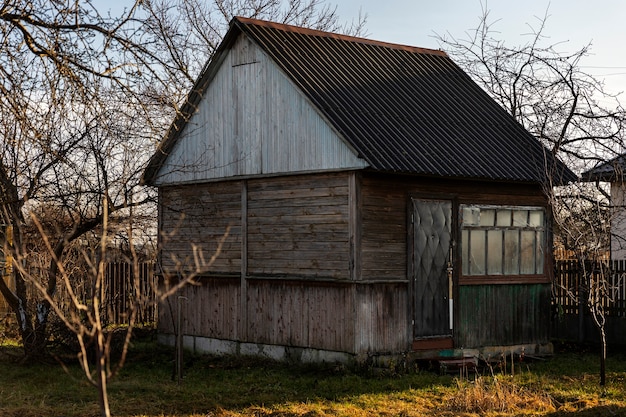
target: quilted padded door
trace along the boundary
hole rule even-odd
[[[413,199],[414,246],[413,262],[414,298],[414,339],[448,336],[452,334],[451,317],[452,312],[451,293],[451,264],[451,224],[452,202],[445,200],[431,200]]]

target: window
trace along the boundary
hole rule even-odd
[[[516,207],[494,206],[461,205],[461,241],[462,275],[470,277],[493,276],[540,275],[544,273],[545,230],[545,210],[540,207]]]

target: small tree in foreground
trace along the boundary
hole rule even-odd
[[[621,276],[612,268],[613,264],[606,259],[609,250],[610,224],[611,211],[607,204],[600,201],[578,201],[576,207],[569,207],[566,213],[559,213],[558,226],[561,230],[560,238],[573,256],[578,266],[576,281],[570,281],[568,285],[564,283],[554,283],[562,286],[561,290],[572,300],[581,307],[578,314],[582,314],[582,308],[586,307],[598,333],[600,344],[600,384],[603,388],[606,384],[606,372],[607,342],[606,326],[609,310],[615,305],[617,290],[623,285]]]
[[[77,294],[75,271],[66,268],[66,263],[57,257],[45,228],[36,216],[31,217],[46,249],[53,262],[57,265],[61,291],[69,296],[61,306],[57,299],[51,297],[39,280],[23,267],[23,263],[15,263],[21,274],[34,285],[36,291],[43,295],[57,317],[74,336],[78,343],[77,357],[87,379],[98,391],[101,416],[106,417],[111,415],[108,396],[108,381],[114,378],[125,363],[133,332],[138,324],[137,315],[140,309],[151,303],[160,304],[184,286],[196,284],[195,279],[198,275],[208,270],[220,253],[222,244],[227,235],[218,243],[216,252],[207,258],[198,247],[195,251],[196,255],[192,266],[186,265],[185,273],[171,286],[160,286],[153,282],[148,294],[136,290],[142,287],[140,280],[139,255],[136,251],[131,220],[125,226],[130,249],[125,261],[131,264],[133,273],[127,278],[135,290],[130,294],[118,294],[118,296],[127,296],[124,326],[117,333],[117,339],[123,332],[121,342],[114,340],[114,332],[103,319],[107,314],[103,288],[107,285],[105,273],[110,258],[111,244],[116,237],[115,231],[120,232],[120,224],[113,227],[109,223],[108,214],[105,209],[104,217],[99,233],[99,240],[95,246],[84,245],[74,248],[86,267],[80,270],[80,280],[91,288],[87,296]]]

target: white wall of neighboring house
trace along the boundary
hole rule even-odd
[[[621,181],[611,183],[611,197],[613,209],[611,220],[611,259],[616,260],[621,260],[626,259],[626,183]]]

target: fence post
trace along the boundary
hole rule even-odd
[[[182,306],[183,300],[187,300],[187,298],[183,296],[178,296],[177,315],[177,330],[176,353],[177,357],[176,358],[177,384],[180,385],[182,381],[183,373],[183,351],[183,332],[182,328],[183,324]]]
[[[577,295],[578,305],[578,342],[582,344],[585,340],[585,311],[584,307],[586,302],[586,292],[585,287],[587,278],[585,275],[585,268],[583,264],[582,267],[579,260],[578,262],[578,267],[577,271],[578,281]]]

